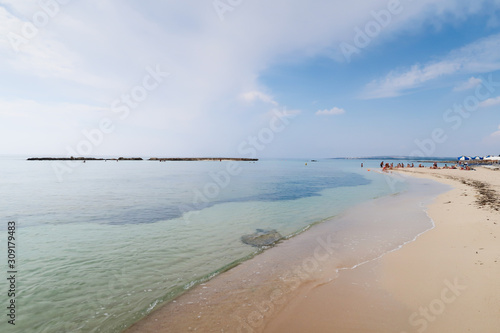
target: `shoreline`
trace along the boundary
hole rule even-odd
[[[335,281],[347,271],[355,271],[371,262],[375,261],[388,252],[396,250],[433,226],[421,208],[414,211],[416,222],[412,228],[405,228],[397,233],[392,232],[397,228],[400,215],[418,208],[413,202],[421,202],[421,196],[415,197],[415,192],[421,193],[430,183],[427,181],[417,190],[405,194],[374,199],[348,211],[332,221],[315,225],[306,232],[287,240],[207,282],[194,287],[173,301],[162,306],[124,332],[187,332],[198,329],[204,332],[265,332],[269,322],[305,293],[319,286]],[[382,221],[392,221],[386,225],[365,225],[370,217],[369,212],[378,212]],[[402,206],[392,211],[386,208],[391,205]]]

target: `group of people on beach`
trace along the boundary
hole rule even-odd
[[[459,163],[451,166],[448,166],[446,163],[443,168],[438,167],[437,162],[434,162],[432,166],[429,168],[434,169],[455,169],[468,170],[472,170],[468,164],[467,163],[463,164]],[[395,168],[405,168],[405,164],[403,163],[398,163],[394,168],[394,163],[385,163],[385,165],[383,160],[380,164],[380,166],[383,171],[388,170],[392,170]],[[406,168],[413,168],[415,167],[414,163],[407,163]],[[425,167],[421,162],[418,166],[419,168],[423,168]]]
[[[383,161],[380,163],[380,167],[384,170],[390,169],[391,170],[395,168],[400,168],[405,168],[405,164],[403,163],[398,163],[394,168],[394,163],[385,163],[385,165]],[[414,163],[407,163],[406,168],[413,168],[414,166],[415,168]],[[421,164],[420,163],[418,167],[425,167]]]
[[[432,167],[430,168],[433,169],[451,169],[470,170],[475,170],[466,163],[462,164],[461,162],[458,162],[458,164],[455,164],[451,166],[448,166],[446,163],[443,168],[438,167],[437,162],[434,162]]]

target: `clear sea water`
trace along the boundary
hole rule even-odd
[[[366,170],[378,167],[379,161],[366,161],[363,169],[359,160],[263,160],[256,162],[224,162],[91,161],[80,163],[60,180],[54,172],[54,161],[26,161],[24,157],[1,157],[0,162],[0,238],[1,244],[0,258],[5,276],[0,284],[0,303],[5,313],[0,324],[0,332],[120,332],[134,322],[191,287],[258,253],[257,249],[241,242],[240,236],[253,233],[257,229],[275,229],[285,236],[291,236],[314,224],[333,217],[361,202],[403,191],[405,182],[390,182],[386,176]],[[7,325],[7,244],[7,221],[16,221],[16,326]]]

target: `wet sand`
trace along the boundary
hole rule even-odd
[[[125,332],[351,332],[391,332],[393,327],[408,328],[407,316],[411,308],[401,307],[401,301],[388,291],[380,274],[380,257],[398,249],[434,226],[423,208],[437,195],[450,189],[425,179],[416,181],[409,179],[411,190],[402,194],[376,199],[358,206],[333,219],[314,226],[309,230],[270,249],[201,285],[195,287],[174,301],[166,304]],[[387,321],[387,314],[390,314],[391,320]]]

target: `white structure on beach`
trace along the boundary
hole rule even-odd
[[[463,156],[458,157],[457,160],[462,161],[466,161],[473,160],[478,161],[482,160],[487,161],[500,161],[500,155],[498,156],[489,155],[484,157],[477,156],[473,157],[463,155]]]

